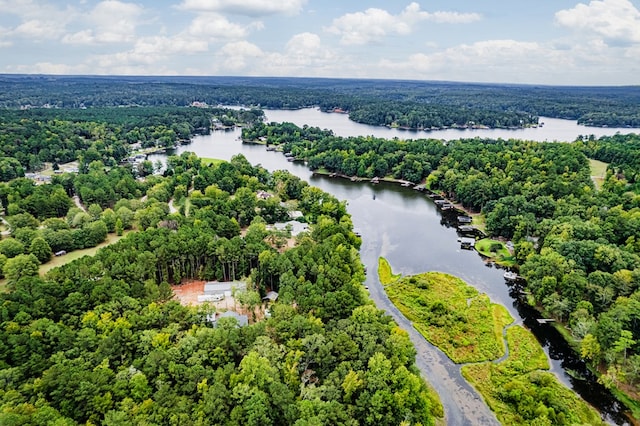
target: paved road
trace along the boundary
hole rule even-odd
[[[392,303],[388,298],[382,286],[379,282],[377,272],[377,260],[380,255],[379,249],[382,245],[381,241],[369,241],[364,241],[361,250],[362,261],[367,265],[368,274],[366,283],[369,289],[370,296],[378,308],[388,313],[400,327],[407,331],[417,351],[416,364],[423,376],[433,387],[439,395],[444,408],[446,424],[458,426],[499,425],[501,424],[473,387],[468,384],[461,375],[459,366],[454,363],[438,349],[427,341]],[[384,237],[376,237],[374,232],[366,232],[367,236],[373,235],[375,239]]]

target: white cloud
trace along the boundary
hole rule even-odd
[[[136,4],[123,2],[116,0],[106,0],[97,4],[82,20],[82,24],[88,24],[92,27],[74,33],[66,34],[61,41],[67,44],[89,44],[112,43],[124,43],[133,41],[136,37],[136,31],[144,13],[144,9]]]
[[[115,0],[107,0],[98,4],[89,15],[89,21],[95,25],[95,40],[102,43],[115,43],[132,41],[135,36],[139,17],[143,14],[143,9],[138,5],[131,3],[126,3]]]
[[[197,37],[232,39],[244,38],[247,34],[248,28],[229,21],[222,15],[215,13],[202,13],[193,20],[187,31],[191,35]]]
[[[13,43],[9,40],[7,40],[8,36],[10,35],[10,31],[9,30],[5,28],[0,26],[0,48],[5,47],[11,46]]]
[[[91,44],[95,42],[95,38],[92,30],[83,30],[78,32],[70,34],[66,34],[61,38],[62,43],[69,44]]]
[[[48,38],[55,38],[61,35],[63,31],[63,29],[57,22],[44,20],[32,19],[34,20],[29,20],[19,25],[14,29],[13,34],[19,36],[35,40],[44,40]]]
[[[245,41],[238,41],[225,44],[218,52],[216,56],[221,59],[214,64],[214,69],[222,71],[233,71],[233,72],[245,70],[250,64],[254,64],[259,60],[264,57],[264,52],[255,44]]]
[[[20,65],[7,67],[7,72],[16,73],[25,73],[48,74],[86,74],[89,70],[84,66],[74,66],[72,65],[47,62],[39,62],[31,65]]]
[[[151,36],[153,37],[145,37],[138,40],[131,51],[134,56],[138,55],[142,56],[157,57],[163,57],[175,54],[187,54],[185,55],[207,52],[209,47],[207,41],[181,37]]]
[[[432,54],[419,53],[412,55],[405,62],[395,62],[383,59],[379,64],[380,71],[389,78],[409,78],[469,81],[516,82],[527,83],[542,81],[550,75],[559,75],[566,74],[575,68],[574,58],[566,52],[552,49],[539,43],[510,40],[489,40],[449,48]]]
[[[279,14],[294,15],[300,13],[307,0],[211,0],[184,0],[178,7],[185,10],[206,11],[210,11],[228,13],[253,17]]]
[[[305,32],[293,36],[286,44],[286,53],[290,55],[316,57],[319,53],[324,51],[321,42],[320,37],[316,34]]]
[[[582,34],[591,35],[595,34],[613,43],[640,43],[640,11],[628,0],[593,0],[588,4],[580,3],[573,8],[558,11],[555,16],[556,22],[563,26],[576,30]]]
[[[21,38],[36,41],[51,40],[59,37],[65,33],[67,25],[73,20],[76,15],[75,9],[68,7],[62,8],[43,2],[38,2],[31,0],[18,0],[12,1],[4,0],[0,0],[0,13],[4,17],[13,15],[18,18],[18,22],[15,22],[12,27],[4,29],[4,38]],[[14,19],[10,19],[6,22],[14,21]]]
[[[330,27],[324,29],[331,33],[340,35],[342,44],[364,44],[382,39],[389,34],[406,35],[411,33],[414,25],[421,21],[430,21],[438,23],[471,23],[481,19],[481,15],[474,13],[463,13],[440,11],[431,13],[421,10],[418,3],[412,2],[399,15],[393,15],[384,9],[370,8],[363,12],[349,13],[335,19]]]
[[[336,54],[322,44],[320,37],[316,34],[307,32],[293,35],[286,44],[281,52],[274,51],[266,52],[254,44],[244,41],[233,42],[225,45],[216,55],[217,60],[213,65],[212,71],[219,74],[240,73],[246,75],[259,75],[310,76],[334,76],[339,75],[339,70],[345,66],[345,62],[339,59]]]

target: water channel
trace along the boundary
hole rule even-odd
[[[534,332],[549,358],[552,373],[600,411],[609,424],[629,424],[624,416],[622,406],[595,379],[551,326],[537,324],[537,313],[513,297],[500,269],[482,260],[476,252],[460,249],[455,228],[424,194],[395,185],[383,183],[376,185],[314,175],[303,164],[290,162],[280,153],[266,151],[263,146],[241,143],[239,128],[195,137],[189,145],[180,146],[172,153],[193,152],[202,157],[229,159],[240,152],[253,164],[260,164],[270,171],[285,169],[342,200],[346,200],[355,227],[362,235],[361,257],[369,272],[366,281],[371,297],[378,307],[389,313],[400,326],[408,331],[418,352],[416,361],[424,376],[438,392],[444,405],[448,425],[498,425],[498,421],[476,392],[461,376],[459,366],[453,363],[440,351],[427,342],[389,301],[377,278],[377,260],[380,255],[386,257],[396,273],[411,274],[429,271],[441,271],[458,276],[508,309],[518,324],[523,324]],[[389,138],[397,137],[406,139],[427,138],[451,139],[472,137],[493,138],[518,138],[543,141],[572,141],[579,135],[601,135],[632,132],[640,133],[640,129],[585,128],[571,121],[542,118],[544,127],[516,130],[477,130],[407,131],[351,123],[345,114],[325,114],[313,108],[294,111],[266,111],[267,121],[285,121],[331,129],[339,136],[371,135]],[[165,155],[157,154],[149,156],[151,162],[164,161]]]

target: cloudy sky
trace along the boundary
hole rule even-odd
[[[547,0],[533,1],[511,0],[484,0],[480,1],[444,0],[401,1],[395,0],[214,0],[0,0],[0,73],[159,75],[220,75],[348,77],[546,84],[611,85],[640,84],[640,0]]]

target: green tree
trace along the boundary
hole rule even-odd
[[[582,341],[580,346],[580,350],[581,356],[585,359],[594,361],[596,363],[600,360],[601,356],[601,347],[598,341],[595,336],[591,334],[587,334]]]
[[[30,253],[36,256],[40,263],[45,263],[49,261],[52,255],[52,251],[51,248],[44,238],[40,237],[33,238],[33,240],[29,249]]]
[[[13,258],[8,259],[3,268],[4,275],[10,283],[15,283],[25,277],[34,277],[38,276],[39,268],[39,262],[35,255],[31,254],[21,254]]]
[[[0,253],[4,255],[8,258],[14,257],[25,252],[25,247],[23,243],[16,239],[10,237],[0,241]]]
[[[115,227],[115,231],[117,236],[119,236],[123,235],[123,222],[121,218],[117,218],[116,220]]]

